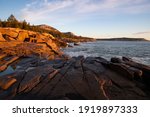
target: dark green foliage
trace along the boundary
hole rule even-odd
[[[0,27],[2,27],[2,22],[0,18]]]
[[[26,21],[24,20],[22,23],[22,29],[28,30],[29,28],[29,27]]]
[[[18,28],[26,30],[38,31],[37,28],[38,27],[32,26],[24,20],[24,21],[21,22],[16,19],[15,16],[11,14],[8,18],[6,22],[6,20],[2,21],[0,19],[0,25],[1,27],[5,27]]]
[[[7,21],[10,22],[12,22],[17,21],[17,20],[13,14],[12,14],[8,17]]]

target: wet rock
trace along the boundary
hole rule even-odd
[[[113,57],[115,58],[111,58],[111,62],[116,63],[123,63],[123,61],[119,58]]]
[[[141,71],[142,73],[140,76],[142,77],[145,83],[150,84],[150,66],[144,65],[140,63],[138,63],[132,60],[133,59],[128,59],[124,57],[123,56],[123,60],[126,62],[124,62],[125,64],[130,66]]]
[[[54,68],[57,69],[61,69],[63,66],[64,68],[64,66],[66,62],[65,61],[61,61],[61,62],[53,65]]]
[[[20,83],[24,77],[25,73],[25,71],[18,71],[11,74],[9,74],[6,76],[7,75],[3,76],[3,77],[7,78],[6,77],[10,78],[14,78],[18,81],[16,82],[10,87],[6,90],[2,90],[4,91],[0,94],[0,99],[13,99],[17,94],[18,96],[18,90]]]
[[[17,80],[14,78],[4,77],[0,77],[0,87],[4,90],[6,90],[14,84]]]
[[[129,69],[129,70],[134,72],[134,78],[142,78],[143,72],[142,70],[132,67],[127,68]]]
[[[74,88],[76,92],[77,90],[78,95],[79,94],[86,99],[91,99],[91,95],[89,91],[88,93],[89,89],[89,88],[86,82],[86,78],[85,80],[84,75],[81,67],[79,68],[75,68],[77,69],[72,68],[68,70],[70,71],[66,73],[65,78],[68,82],[69,80],[69,82]]]
[[[27,72],[25,76],[24,77],[24,78],[21,82],[19,88],[19,93],[22,92],[28,92],[29,91],[39,83],[42,79],[41,80],[42,76],[46,76],[49,72],[49,69],[51,69],[51,67],[45,66],[41,67],[43,68],[39,67],[30,69],[32,68],[27,68],[29,69],[25,72]]]
[[[130,60],[122,60],[120,64],[120,60],[116,58],[111,62],[108,61],[100,57],[89,57],[85,58],[82,56],[77,57],[73,57],[67,60],[61,59],[57,59],[50,61],[45,59],[41,59],[37,57],[26,58],[22,58],[19,62],[16,63],[19,67],[14,73],[3,76],[0,79],[0,99],[59,99],[94,99],[92,100],[101,99],[107,100],[118,99],[150,99],[150,90],[149,85],[147,80],[149,75],[146,76],[144,70],[147,70],[147,74],[149,71],[149,67],[135,62]],[[4,57],[6,61],[9,61],[11,58]]]
[[[134,98],[139,99],[146,99],[147,97],[147,95],[141,87],[136,87],[138,86],[137,84],[138,82],[133,80],[129,80],[128,78],[117,73],[108,69],[107,69],[106,73],[105,73],[109,81],[110,79],[111,81],[111,85],[109,85],[106,87],[103,88],[106,90],[106,91],[109,98],[110,99],[136,99]],[[141,84],[139,85],[142,85],[142,82],[140,82]]]
[[[101,77],[97,77],[94,73],[93,75],[93,72],[89,71],[85,71],[85,76],[87,83],[88,88],[89,86],[89,92],[91,92],[91,98],[89,99],[109,99],[106,95],[105,91],[104,91],[102,82],[100,82],[104,80],[100,79],[102,80],[98,79]]]
[[[74,68],[78,68],[81,67],[81,64],[84,60],[84,56],[80,56],[76,58],[76,62],[75,63]]]
[[[5,71],[3,70],[7,69],[8,65],[19,59],[19,57],[13,57],[8,61],[4,62],[2,66],[0,63],[0,72]]]
[[[22,99],[36,99],[34,98],[39,99],[43,99],[44,98],[46,93],[44,93],[50,91],[48,90],[44,90],[43,88],[47,85],[48,85],[51,80],[58,72],[59,71],[55,70],[51,69],[50,71],[49,69],[49,74],[42,79],[44,80],[40,80],[42,81],[35,87],[30,91],[31,92],[22,96]]]
[[[105,59],[101,57],[95,57],[95,61],[100,63],[104,65],[104,66],[108,66],[110,62]]]
[[[125,61],[132,61],[132,59],[128,57],[124,57],[123,55],[122,60]]]
[[[114,70],[115,71],[120,74],[123,74],[121,75],[128,77],[126,78],[133,79],[134,77],[134,72],[130,70],[129,70],[127,66],[123,64],[114,63],[110,63],[109,65],[110,69]]]
[[[94,62],[92,63],[88,63],[86,60],[83,64],[83,67],[85,71],[89,71],[89,70],[96,74],[98,77],[99,75],[104,73],[106,69],[105,68],[101,63]]]

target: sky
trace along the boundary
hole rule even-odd
[[[136,37],[145,38],[150,40],[150,0],[0,0],[0,19],[5,20],[12,14],[19,20],[25,20],[31,24],[46,24],[52,26],[57,29],[63,32],[72,32],[78,35],[97,38],[101,38],[124,37]]]

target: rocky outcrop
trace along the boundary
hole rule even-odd
[[[83,56],[68,58],[60,51],[60,47],[64,47],[68,45],[61,40],[55,38],[51,35],[46,33],[41,33],[11,28],[0,28],[0,99],[95,99],[112,99],[150,99],[150,66],[143,65],[134,61],[130,58],[125,57],[119,58],[113,58],[109,61],[106,60],[100,57],[90,57],[84,58]]]
[[[2,40],[9,41],[13,41],[17,40],[15,41],[30,42],[35,42],[33,43],[41,42],[45,42],[45,43],[50,40],[52,40],[53,43],[58,44],[59,44],[61,48],[61,45],[64,46],[68,45],[64,42],[58,39],[54,38],[51,34],[45,33],[34,32],[32,31],[24,30],[17,28],[0,28],[0,41]]]
[[[67,60],[63,59],[57,59],[49,61],[49,60],[37,58],[33,57],[23,58],[18,61],[13,65],[10,66],[16,69],[13,73],[7,74],[0,76],[0,99],[95,99],[93,100],[100,99],[109,100],[118,99],[150,99],[150,86],[149,88],[150,80],[149,81],[150,73],[150,66],[143,65],[139,63],[135,62],[128,58],[124,57],[122,59],[116,58],[112,58],[110,62],[100,57],[89,57],[85,58],[82,56],[74,57]],[[1,56],[1,60],[6,58],[3,54],[3,59]]]
[[[16,28],[0,28],[0,49],[2,54],[6,54],[7,55],[20,57],[22,56],[26,57],[25,56],[37,55],[41,57],[43,57],[49,59],[53,59],[56,57],[60,57],[62,56],[62,52],[60,51],[60,47],[66,47],[67,45],[66,43],[53,37],[51,34],[44,33],[40,33],[31,31],[24,30]]]
[[[4,39],[8,40],[7,41],[12,39],[15,40],[16,40],[17,37],[20,30],[20,29],[6,28],[0,28],[0,31],[4,38]]]

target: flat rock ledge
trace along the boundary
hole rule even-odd
[[[19,59],[15,58],[13,63],[8,65],[15,69],[14,72],[3,75],[0,75],[0,99],[26,100],[30,99],[49,100],[108,100],[126,100],[130,99],[136,100],[138,99],[143,100],[150,99],[150,67],[133,61],[130,58],[122,57],[122,59],[117,58],[113,58],[109,61],[106,60],[100,57],[89,57],[85,58],[82,56],[77,57],[73,57],[67,60],[63,59],[57,59],[49,61],[45,59],[41,59],[33,57],[23,58]],[[0,74],[4,72],[1,71]]]

